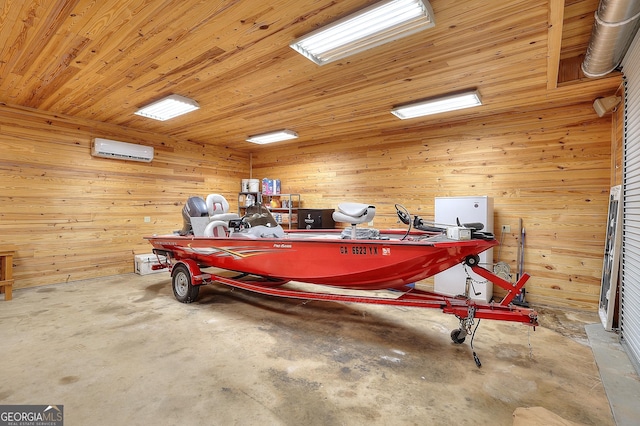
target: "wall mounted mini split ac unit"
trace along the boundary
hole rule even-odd
[[[152,162],[154,155],[154,148],[152,147],[129,143],[122,142],[100,138],[93,138],[91,155],[97,157],[110,158],[146,162]]]

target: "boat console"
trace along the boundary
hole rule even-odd
[[[285,236],[285,230],[277,223],[268,209],[259,204],[247,208],[245,216],[239,219],[233,219],[229,221],[229,227],[232,231],[230,235],[233,238],[281,238]]]

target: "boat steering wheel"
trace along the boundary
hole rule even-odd
[[[401,240],[405,240],[408,236],[411,230],[412,224],[411,220],[411,216],[407,209],[402,205],[398,204],[395,204],[394,206],[396,210],[397,215],[400,221],[408,226],[407,232],[405,234],[401,239]]]

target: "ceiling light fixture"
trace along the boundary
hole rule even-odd
[[[294,139],[298,137],[297,133],[293,131],[284,129],[284,130],[277,131],[251,136],[246,140],[253,143],[260,144],[267,144],[287,140]]]
[[[198,102],[180,95],[173,94],[150,104],[138,110],[135,114],[141,116],[161,121],[164,121],[195,110],[199,109]]]
[[[483,105],[478,90],[461,93],[425,100],[420,102],[400,106],[392,109],[391,113],[402,119],[408,119],[428,115],[451,111]]]
[[[293,41],[290,46],[301,54],[319,65],[328,63],[433,27],[435,23],[432,8],[427,0],[386,0],[377,3],[299,38]]]

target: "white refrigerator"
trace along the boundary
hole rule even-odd
[[[484,231],[493,233],[493,198],[486,196],[468,196],[464,197],[435,197],[435,223],[456,225],[456,218],[462,223],[479,222],[484,224]],[[443,295],[454,296],[465,294],[466,280],[469,275],[472,279],[468,292],[471,299],[484,302],[489,302],[493,296],[493,283],[474,273],[470,268],[461,264],[438,274],[434,276],[434,291]],[[480,254],[479,265],[493,271],[493,248]]]

